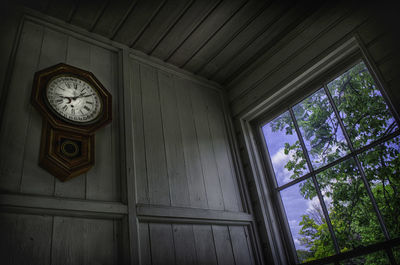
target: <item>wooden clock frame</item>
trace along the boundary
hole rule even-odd
[[[39,165],[43,168],[62,181],[65,181],[88,171],[95,164],[95,131],[110,123],[112,119],[112,96],[95,76],[90,72],[64,63],[60,63],[35,73],[32,90],[31,100],[33,105],[41,114],[43,118],[41,141],[39,159]],[[67,120],[53,110],[49,105],[46,98],[46,89],[50,80],[61,75],[73,76],[83,80],[89,84],[97,91],[102,102],[102,110],[98,117],[93,121],[85,123],[79,123]]]

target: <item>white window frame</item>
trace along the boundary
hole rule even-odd
[[[297,256],[296,252],[287,223],[286,219],[282,217],[283,206],[278,194],[272,191],[275,179],[271,177],[272,166],[266,153],[265,142],[262,132],[261,126],[267,120],[276,116],[282,112],[283,108],[277,106],[284,104],[288,107],[316,91],[324,81],[326,81],[331,77],[337,76],[338,72],[346,70],[350,64],[354,63],[357,58],[364,61],[375,81],[382,92],[389,107],[394,115],[396,120],[399,121],[399,116],[397,111],[385,92],[384,88],[383,79],[377,70],[366,49],[358,35],[355,35],[347,39],[340,41],[329,49],[323,54],[302,73],[292,79],[280,89],[249,110],[242,114],[238,117],[240,124],[249,158],[253,178],[256,188],[256,196],[260,206],[261,223],[265,228],[267,234],[268,250],[269,254],[273,260],[273,264],[296,264],[297,260]],[[306,94],[302,97],[299,97],[299,91],[302,91],[307,86]]]

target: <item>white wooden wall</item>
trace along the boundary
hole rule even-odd
[[[213,88],[150,65],[138,61],[133,57],[130,62],[131,73],[130,80],[130,88],[132,92],[132,108],[134,143],[134,155],[139,224],[140,254],[143,264],[218,264],[256,264],[254,256],[255,247],[251,241],[251,232],[245,222],[252,221],[252,216],[244,212],[245,206],[239,184],[230,147],[225,115],[219,91]]]
[[[122,46],[48,18],[27,15],[22,18],[19,30],[17,21],[11,15],[12,26],[1,29],[10,36],[1,40],[2,47],[8,47],[11,62],[5,52],[0,54],[8,60],[1,63],[2,92],[0,118],[0,264],[134,264],[262,264],[262,258],[258,251],[253,217],[248,206],[234,151],[229,121],[219,88],[211,84],[140,55]],[[42,118],[29,102],[34,72],[61,62],[92,71],[113,96],[113,122],[96,133],[96,164],[88,173],[63,183],[38,166],[38,161]]]

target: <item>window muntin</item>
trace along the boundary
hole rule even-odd
[[[342,74],[322,85],[320,89],[304,100],[276,118],[262,126],[267,152],[271,161],[277,182],[275,189],[279,193],[285,210],[282,214],[286,218],[296,251],[299,262],[304,262],[351,250],[361,245],[367,245],[399,237],[398,219],[392,219],[399,205],[399,196],[391,201],[383,201],[379,193],[383,186],[387,187],[390,179],[394,190],[400,190],[398,177],[400,169],[399,139],[395,137],[399,134],[398,125],[364,63],[361,61]],[[394,176],[382,181],[371,173],[380,167],[371,159],[378,148],[389,150],[385,161],[387,166],[380,171]],[[345,188],[353,186],[357,188],[352,196],[358,195],[355,202],[347,196]],[[345,219],[343,214],[354,211],[356,216]],[[314,204],[314,214],[306,205],[310,205],[311,200]],[[329,181],[323,181],[321,176],[330,174]],[[313,226],[312,221],[316,222],[319,217],[320,224]],[[317,232],[309,234],[311,228]],[[314,243],[307,238],[314,237]],[[299,194],[301,198],[293,200]],[[302,216],[301,209],[306,212]],[[346,228],[349,235],[344,234]],[[309,243],[301,245],[301,241]],[[342,207],[342,213],[337,212]],[[293,213],[290,208],[296,209]]]

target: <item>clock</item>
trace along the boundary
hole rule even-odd
[[[93,73],[67,64],[60,63],[35,73],[32,90],[32,103],[43,117],[41,144],[39,158],[39,165],[61,180],[65,181],[88,171],[94,165],[95,143],[95,132],[112,121],[112,96],[96,77]]]
[[[75,76],[59,75],[49,81],[46,87],[46,101],[54,112],[62,118],[69,122],[81,124],[95,122],[101,113],[102,109],[102,102],[98,93],[88,82]]]

